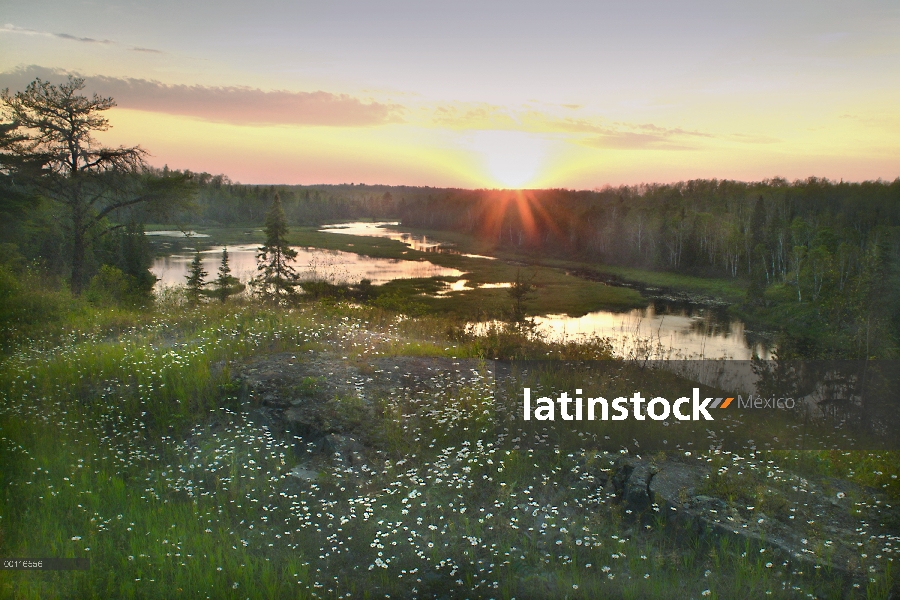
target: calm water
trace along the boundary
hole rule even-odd
[[[305,279],[324,279],[333,283],[354,283],[364,278],[370,279],[373,284],[381,284],[395,279],[410,278],[424,278],[441,276],[458,277],[464,274],[459,270],[437,266],[427,261],[416,261],[374,258],[341,251],[294,247],[298,254],[295,264],[296,271]],[[150,269],[159,280],[157,287],[168,287],[185,284],[193,254],[177,254],[157,258]],[[233,275],[245,283],[257,274],[256,255],[258,244],[228,246],[229,264]],[[203,268],[209,273],[207,280],[214,280],[221,261],[222,245],[201,252]]]
[[[575,339],[594,336],[610,338],[617,355],[657,359],[667,358],[678,359],[713,358],[751,359],[755,351],[760,358],[769,358],[767,343],[746,331],[742,321],[728,318],[723,312],[701,307],[671,306],[655,300],[647,308],[621,313],[606,311],[597,311],[577,318],[564,315],[550,315],[534,318],[539,330],[550,337],[558,339]]]
[[[610,338],[617,354],[657,359],[712,358],[751,359],[755,353],[762,358],[768,358],[770,354],[766,340],[746,330],[742,322],[729,316],[725,310],[687,302],[675,302],[655,299],[644,309],[637,309],[626,312],[598,311],[579,317],[570,317],[566,315],[546,315],[535,318],[538,330],[548,337],[556,339],[575,339],[596,336]],[[326,232],[389,238],[400,241],[416,250],[428,252],[456,252],[451,248],[434,239],[386,228],[386,226],[398,226],[397,222],[366,223],[353,222],[329,226],[321,230]],[[437,294],[441,296],[463,291],[469,287],[464,279],[459,279]],[[479,287],[510,287],[510,283],[483,284]],[[487,324],[475,325],[476,330],[484,328]],[[465,255],[480,258],[494,258],[475,255]]]
[[[534,318],[539,332],[553,339],[575,339],[596,336],[609,338],[618,355],[648,358],[716,358],[749,359],[755,353],[764,359],[769,357],[767,340],[745,329],[743,322],[729,316],[724,309],[693,303],[653,299],[647,308],[624,312],[598,311],[579,317],[547,315]],[[428,262],[373,258],[346,252],[297,247],[296,270],[305,278],[320,278],[336,283],[354,283],[366,277],[377,285],[399,278],[460,277],[438,295],[458,293],[468,288],[462,271],[438,266]],[[433,239],[383,228],[397,223],[361,223],[355,222],[330,226],[322,230],[332,233],[380,237],[398,240],[419,251],[456,252]],[[193,254],[177,254],[156,259],[151,270],[159,279],[159,287],[183,285]],[[246,282],[256,275],[256,245],[228,246],[232,274]],[[208,280],[214,279],[220,262],[222,246],[202,252],[204,269],[209,273]],[[494,283],[481,287],[509,287],[510,283]],[[483,324],[472,325],[478,330],[488,325]],[[466,255],[478,258],[492,258],[473,255]]]
[[[325,226],[320,231],[339,234],[378,237],[401,241],[412,249],[424,252],[433,252],[459,254],[467,257],[494,260],[494,257],[472,254],[462,254],[455,250],[451,245],[430,239],[427,236],[396,231],[385,227],[399,225],[398,222],[352,222]]]

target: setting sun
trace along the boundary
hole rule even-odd
[[[523,132],[490,130],[475,132],[472,137],[472,149],[480,155],[491,183],[501,187],[520,188],[535,184],[537,179],[542,175],[548,152],[548,141],[533,134]]]

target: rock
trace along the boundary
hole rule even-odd
[[[612,492],[623,502],[626,513],[633,518],[636,518],[649,509],[651,504],[651,499],[649,493],[649,485],[655,471],[649,462],[626,456],[618,459],[614,465],[607,481],[603,488],[608,493]]]
[[[675,461],[664,461],[658,465],[632,457],[620,457],[613,466],[606,485],[615,493],[629,519],[636,520],[652,515],[661,516],[676,527],[679,536],[704,537],[708,536],[736,538],[742,543],[772,551],[790,561],[808,566],[827,565],[833,572],[844,575],[848,581],[865,581],[866,575],[859,565],[857,544],[859,517],[850,513],[850,504],[837,502],[836,489],[840,489],[846,495],[860,495],[860,490],[848,482],[842,482],[841,487],[833,482],[827,494],[810,482],[803,480],[808,490],[803,496],[804,505],[796,504],[797,498],[785,497],[786,506],[808,506],[822,523],[831,547],[826,555],[814,550],[815,544],[805,526],[810,523],[786,518],[787,513],[779,515],[766,514],[744,502],[729,502],[724,499],[699,493],[710,469],[702,463],[688,464]],[[769,493],[785,494],[783,490]]]
[[[284,411],[284,418],[287,422],[291,424],[300,423],[305,423],[305,411],[301,408],[297,406],[293,406]]]
[[[282,397],[270,393],[263,396],[261,402],[265,406],[276,408],[286,408],[291,405],[290,401]]]
[[[248,415],[251,422],[263,427],[274,433],[281,433],[284,429],[284,423],[281,418],[280,411],[276,409],[265,407],[259,407],[249,411]]]
[[[655,474],[649,483],[648,489],[650,501],[662,507],[668,505],[676,504],[683,505],[694,495],[702,480],[703,474],[697,468],[673,462],[665,463]]]
[[[644,462],[640,462],[635,465],[624,484],[623,496],[623,500],[626,510],[631,510],[634,516],[641,514],[650,508],[651,502],[649,491],[650,484],[654,471],[649,463]]]
[[[220,377],[225,370],[227,363],[224,359],[210,364],[209,368],[211,379],[215,380]]]
[[[357,451],[350,452],[350,462],[352,466],[356,467],[360,467],[367,464],[365,458],[363,454]]]
[[[299,479],[303,481],[307,481],[311,482],[316,480],[318,477],[318,472],[308,468],[303,465],[298,465],[291,469],[290,475]]]
[[[356,439],[349,435],[337,434],[332,433],[324,436],[322,448],[323,453],[331,455],[338,455],[342,458],[348,458],[353,453],[362,453],[363,447]]]
[[[613,464],[609,478],[612,483],[613,488],[617,495],[621,495],[624,493],[625,485],[635,467],[640,461],[631,457],[621,457]]]

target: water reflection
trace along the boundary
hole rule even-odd
[[[446,287],[440,290],[435,293],[436,296],[446,296],[454,292],[470,291],[473,289],[496,289],[511,288],[513,284],[509,282],[499,283],[470,284],[466,279],[460,279],[454,282],[446,284]]]
[[[647,308],[621,313],[600,310],[577,318],[561,315],[548,315],[535,318],[538,330],[553,339],[575,339],[594,336],[610,338],[617,355],[661,359],[714,358],[751,359],[755,353],[762,358],[770,358],[767,346],[763,341],[748,339],[743,322],[729,318],[709,309],[683,308],[677,311],[674,307],[652,303]]]
[[[548,339],[558,341],[575,341],[592,337],[609,338],[616,356],[652,360],[721,359],[750,360],[754,354],[765,359],[771,358],[769,346],[765,341],[749,335],[741,321],[734,319],[723,320],[722,315],[710,310],[686,309],[678,312],[663,304],[659,307],[652,303],[646,308],[625,312],[597,311],[578,317],[561,314],[553,314],[534,317],[535,331]],[[469,324],[470,330],[477,334],[484,334],[489,328],[499,325],[498,321]]]
[[[494,260],[494,257],[472,254],[460,253],[445,243],[429,240],[427,236],[396,231],[384,227],[391,226],[398,226],[399,222],[350,222],[322,227],[320,231],[324,232],[351,235],[379,237],[400,241],[412,249],[424,252],[432,252],[456,254],[472,258],[478,258]]]
[[[320,279],[335,283],[354,283],[364,278],[377,285],[396,279],[440,277],[458,277],[464,274],[460,270],[435,265],[425,260],[415,261],[392,259],[374,258],[341,251],[299,247],[293,247],[299,253],[294,264],[303,279]],[[159,280],[157,287],[170,287],[184,284],[193,256],[189,254],[157,257],[150,270]],[[256,254],[258,245],[228,246],[229,264],[234,276],[246,283],[257,274]],[[201,252],[203,268],[209,273],[207,280],[214,280],[221,261],[222,246],[217,246]]]
[[[145,235],[150,236],[155,236],[179,238],[206,238],[211,237],[207,234],[198,233],[194,231],[168,230],[159,230],[157,231],[153,231],[145,232]]]

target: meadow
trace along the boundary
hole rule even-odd
[[[263,307],[241,300],[190,307],[173,291],[146,308],[76,308],[56,326],[30,330],[28,338],[7,351],[0,364],[0,555],[14,557],[88,557],[90,571],[40,572],[6,571],[0,582],[0,596],[12,598],[374,598],[397,597],[488,598],[704,598],[889,597],[895,589],[894,555],[900,540],[866,521],[874,510],[891,516],[890,502],[900,501],[895,453],[674,451],[657,458],[713,467],[705,492],[747,505],[744,514],[773,488],[811,495],[808,478],[838,478],[880,496],[854,495],[852,509],[859,517],[855,562],[864,576],[850,576],[828,566],[829,543],[811,549],[817,564],[792,560],[772,545],[692,532],[658,514],[640,522],[629,518],[616,496],[601,484],[617,459],[637,452],[623,443],[617,449],[584,436],[565,444],[549,436],[525,437],[511,427],[498,399],[491,358],[613,359],[602,339],[585,344],[551,343],[515,329],[496,330],[483,337],[466,335],[452,316],[407,316],[387,309],[326,300],[289,307]],[[247,366],[277,359],[297,365],[325,366],[347,374],[345,394],[324,394],[307,378],[297,385],[326,404],[336,432],[352,433],[364,441],[361,459],[344,460],[323,455],[312,461],[294,436],[265,420],[267,401],[247,385]],[[412,357],[438,358],[459,365],[455,371],[433,372],[427,390],[402,383],[386,390],[370,383],[381,373]],[[770,503],[768,513],[800,507]],[[801,513],[815,530],[816,515]]]

